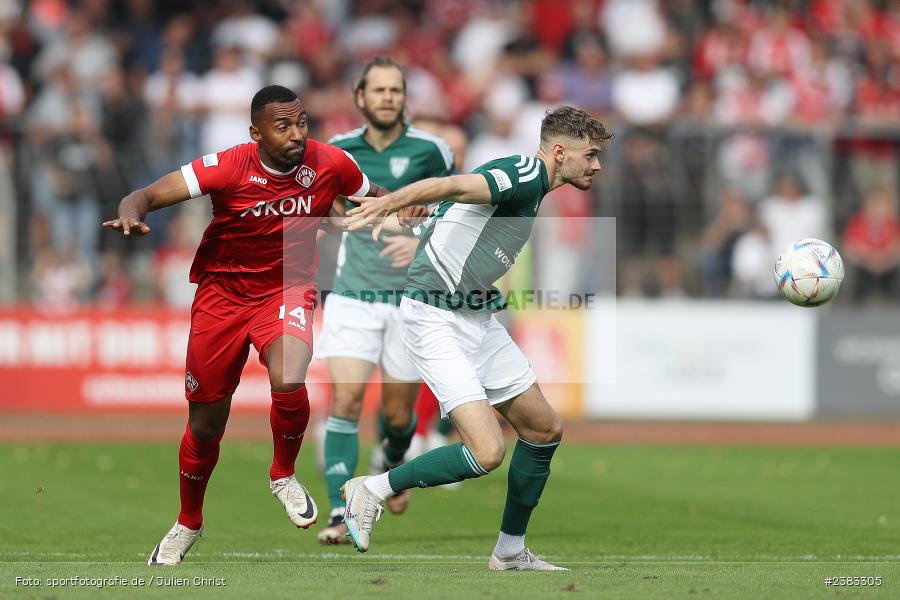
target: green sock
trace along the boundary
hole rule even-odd
[[[378,438],[379,442],[380,442],[388,438],[389,432],[389,428],[382,408],[380,406],[377,413]]]
[[[387,465],[398,465],[402,461],[405,454],[409,447],[416,430],[417,424],[417,414],[413,410],[412,419],[409,425],[406,429],[398,432],[387,426],[387,433],[386,437],[387,443],[384,448],[384,460]]]
[[[444,418],[438,420],[436,427],[437,432],[446,437],[449,435],[453,428],[452,421],[448,418]]]
[[[500,531],[510,535],[524,535],[532,512],[538,503],[550,473],[550,463],[553,455],[559,445],[559,441],[540,445],[520,438],[515,447],[510,463],[508,475],[508,491]]]
[[[461,443],[440,447],[421,455],[406,463],[392,469],[388,472],[389,482],[394,493],[414,487],[431,487],[478,477],[487,473],[477,462],[469,448]]]
[[[353,477],[357,466],[359,451],[358,420],[329,416],[326,423],[326,431],[324,447],[325,461],[325,474],[326,484],[329,500],[332,510],[345,507],[345,501],[341,498],[340,487],[349,479]]]

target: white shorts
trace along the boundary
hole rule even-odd
[[[384,372],[396,380],[412,382],[420,380],[416,366],[408,359],[403,340],[403,325],[399,307],[385,303],[368,302],[332,293],[327,296],[323,311],[323,326],[316,344],[316,358],[342,357],[357,358],[381,366]]]
[[[536,382],[536,377],[527,359],[502,325],[489,313],[456,312],[435,307],[404,296],[400,306],[404,324],[404,340],[408,354],[422,378],[430,387],[439,401],[442,418],[464,403],[486,399],[493,405],[501,404],[525,391]]]

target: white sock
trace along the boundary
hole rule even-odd
[[[340,508],[334,508],[330,511],[329,518],[330,519],[339,516],[343,516],[344,512],[344,508],[342,507]]]
[[[494,550],[494,554],[499,558],[511,558],[522,552],[525,548],[525,536],[510,535],[502,532],[500,532],[497,543]]]
[[[389,481],[388,472],[386,472],[379,475],[369,476],[364,480],[364,484],[368,490],[375,494],[379,499],[383,501],[395,494],[390,485]]]

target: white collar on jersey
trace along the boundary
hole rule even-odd
[[[259,162],[264,169],[268,172],[272,174],[277,175],[284,176],[292,174],[299,167],[297,166],[286,172],[282,172],[269,167],[260,159]]]

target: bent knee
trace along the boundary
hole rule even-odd
[[[471,449],[474,456],[479,465],[486,471],[490,472],[496,469],[502,464],[505,457],[506,448],[502,440],[498,441],[490,442],[478,444],[476,448]]]
[[[364,388],[360,391],[353,388],[342,386],[337,386],[333,389],[332,402],[332,416],[343,418],[347,418],[358,419],[361,412],[364,392]]]
[[[384,417],[387,424],[390,429],[395,432],[406,431],[410,426],[412,422],[412,410],[407,410],[403,407],[384,407]]]
[[[558,442],[563,438],[563,422],[555,413],[545,426],[533,432],[530,441],[543,444]]]
[[[225,425],[224,420],[208,419],[191,419],[190,424],[191,434],[195,439],[203,441],[209,441],[218,437],[224,433]]]

